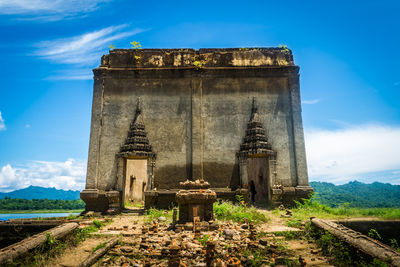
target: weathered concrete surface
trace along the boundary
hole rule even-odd
[[[400,266],[400,253],[392,248],[377,241],[367,236],[361,234],[342,225],[326,220],[315,218],[311,219],[312,224],[327,231],[333,235],[359,250],[375,258],[377,258],[387,263],[391,264],[391,266]]]
[[[12,221],[8,221],[0,222],[0,249],[1,249],[15,243],[20,241],[28,237],[39,233],[45,231],[49,229],[57,226],[63,223],[63,221],[51,220],[46,220],[42,221],[36,220],[22,220]]]
[[[229,187],[234,189],[239,186],[239,165],[237,155],[245,133],[247,123],[250,117],[252,98],[256,97],[258,105],[258,112],[273,150],[277,152],[276,164],[276,175],[272,184],[279,184],[288,187],[305,186],[306,191],[312,190],[308,185],[308,181],[301,115],[298,68],[294,63],[291,51],[278,48],[256,48],[252,49],[170,49],[112,50],[109,55],[103,56],[100,67],[95,69],[91,132],[86,185],[87,192],[94,195],[90,189],[105,191],[112,190],[123,191],[124,172],[116,156],[125,140],[130,124],[134,118],[137,99],[141,98],[143,119],[150,144],[157,156],[154,174],[154,187],[158,189],[173,189],[179,187],[179,183],[187,179],[205,178],[215,188]],[[137,61],[135,55],[141,57]]]
[[[400,220],[382,220],[367,218],[352,218],[354,219],[339,220],[335,222],[349,228],[362,233],[363,234],[367,235],[372,228],[377,231],[384,241],[388,241],[392,239],[400,240]]]

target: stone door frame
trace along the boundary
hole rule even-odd
[[[253,158],[265,158],[267,162],[268,166],[267,175],[267,186],[270,188],[266,188],[267,194],[267,202],[270,203],[272,199],[272,191],[273,185],[277,184],[276,173],[277,175],[276,168],[276,151],[271,153],[261,154],[255,154],[239,155],[239,171],[240,187],[246,189],[250,190],[249,186],[248,171],[248,159]]]
[[[118,163],[117,178],[117,183],[118,191],[120,191],[122,195],[121,202],[121,208],[125,208],[125,195],[126,177],[127,163],[128,159],[146,159],[147,161],[147,175],[145,191],[152,190],[154,187],[154,176],[155,162],[155,158],[151,157],[141,156],[121,156],[123,157],[119,157]],[[143,193],[142,199],[144,200],[144,191]]]

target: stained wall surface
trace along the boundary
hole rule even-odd
[[[86,189],[115,190],[122,191],[117,182],[118,162],[116,156],[127,135],[129,127],[135,114],[137,99],[141,98],[143,119],[149,141],[157,155],[154,176],[156,189],[178,188],[179,182],[202,177],[210,183],[212,187],[227,187],[236,188],[239,184],[239,174],[237,153],[245,135],[246,125],[250,118],[252,98],[256,96],[258,112],[272,147],[277,153],[276,177],[274,183],[286,186],[308,185],[300,102],[298,67],[294,65],[291,51],[277,48],[258,48],[249,50],[229,49],[171,50],[153,49],[139,51],[129,50],[114,50],[102,58],[102,66],[94,70],[94,90],[91,132],[86,185]],[[134,56],[140,54],[140,62]],[[199,68],[195,61],[202,63]]]

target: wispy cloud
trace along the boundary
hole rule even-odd
[[[2,131],[6,130],[6,127],[4,117],[3,119],[2,114],[0,110],[0,131]]]
[[[69,70],[58,71],[57,73],[46,78],[46,80],[52,80],[56,81],[63,80],[92,80],[93,78],[93,74],[90,68],[85,68],[81,69],[77,69]]]
[[[320,99],[314,99],[312,100],[304,100],[303,99],[302,104],[316,104],[320,102]]]
[[[109,2],[109,0],[89,0],[85,1],[77,0],[0,0],[0,14],[13,15],[19,15],[18,19],[45,21],[51,21],[60,20],[69,17],[81,16],[97,9],[99,5],[105,2]]]
[[[103,29],[67,38],[45,41],[36,44],[37,49],[34,54],[42,58],[50,60],[56,63],[90,65],[98,62],[101,55],[112,42],[137,34],[144,31],[143,29],[130,29],[128,24],[124,24],[122,25],[112,26],[104,28]]]
[[[64,162],[40,161],[33,161],[23,166],[13,167],[9,164],[2,167],[0,171],[0,191],[6,192],[18,189],[24,188],[30,185],[48,187],[54,187],[58,189],[62,189],[83,190],[85,183],[86,161],[81,161],[73,159],[69,159]]]
[[[400,126],[360,125],[337,130],[316,130],[306,131],[306,144],[308,165],[310,177],[313,179],[335,182],[344,182],[368,176],[372,173],[387,172],[400,169],[400,159],[399,155],[400,147]],[[391,182],[400,183],[400,177],[395,176]]]

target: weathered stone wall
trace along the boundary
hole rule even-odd
[[[286,186],[308,185],[300,102],[298,68],[294,65],[291,52],[285,49],[273,48],[258,48],[246,50],[240,49],[161,50],[163,49],[133,50],[114,50],[102,58],[102,65],[95,70],[92,122],[86,189],[121,190],[118,185],[118,161],[116,154],[124,142],[131,122],[135,114],[137,99],[141,97],[143,119],[149,141],[157,155],[155,170],[155,187],[159,189],[178,188],[179,182],[189,179],[203,177],[214,187],[235,187],[239,185],[238,159],[236,155],[245,135],[246,125],[250,117],[252,98],[256,97],[258,105],[258,112],[273,150],[277,152],[276,183]],[[141,58],[135,60],[135,55]]]

